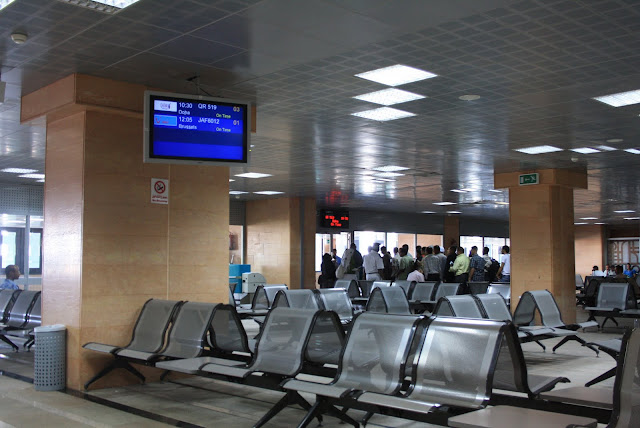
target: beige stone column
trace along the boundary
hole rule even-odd
[[[81,75],[72,75],[22,98],[22,121],[27,122],[39,117],[46,117],[47,131],[43,253],[45,260],[43,274],[43,324],[63,323],[68,328],[67,387],[77,389],[110,361],[110,357],[81,349],[82,344],[91,341],[126,346],[141,305],[149,298],[217,302],[228,302],[228,226],[229,222],[228,167],[146,164],[142,160],[142,112],[144,86]],[[159,205],[150,203],[151,178],[169,178],[169,205]],[[120,370],[95,383],[95,387],[137,382],[132,376]],[[161,371],[147,368],[144,373],[153,379]]]
[[[262,273],[270,284],[286,284],[291,288],[315,288],[315,255],[316,207],[315,198],[278,198],[247,202],[246,213],[247,264],[251,265],[251,271]]]
[[[505,173],[496,173],[494,177],[495,188],[509,188],[510,202],[509,210],[510,218],[512,308],[515,309],[519,298],[525,291],[547,289],[552,292],[560,308],[565,322],[575,322],[575,266],[573,188],[587,188],[587,176],[586,171],[551,169],[540,170]],[[519,174],[539,173],[539,184],[523,186],[519,185]]]
[[[459,217],[455,215],[449,215],[444,217],[443,247],[444,247],[445,253],[449,247],[454,245],[459,246],[460,244],[460,224]]]

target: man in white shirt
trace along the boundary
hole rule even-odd
[[[598,269],[600,268],[597,266],[593,266],[592,272],[591,275],[594,276],[603,277],[607,275],[602,271]]]
[[[500,260],[500,267],[496,276],[500,281],[505,282],[510,282],[510,249],[508,245],[504,245],[502,248],[502,254]]]
[[[378,253],[379,249],[379,244],[374,244],[374,246],[367,249],[369,250],[368,254],[363,257],[363,265],[365,270],[366,276],[366,280],[373,281],[382,279],[382,273],[384,268],[384,264],[382,259]]]
[[[414,266],[414,270],[407,276],[407,281],[425,282],[425,278],[423,274],[423,266],[421,262],[416,261]]]

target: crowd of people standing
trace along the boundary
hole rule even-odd
[[[393,255],[386,248],[377,243],[369,247],[367,254],[363,256],[357,249],[356,243],[352,244],[340,258],[334,248],[331,253],[324,253],[321,268],[321,273],[318,282],[322,288],[331,288],[337,279],[343,278],[345,274],[355,274],[358,279],[374,280],[405,280],[421,282],[430,281],[456,282],[460,283],[497,280],[509,282],[511,269],[510,258],[510,248],[506,245],[502,247],[502,253],[499,261],[492,259],[489,255],[490,249],[484,246],[482,255],[478,255],[478,247],[473,246],[467,256],[463,247],[450,246],[446,255],[442,252],[440,245],[426,246],[416,246],[416,257],[409,253],[408,244],[393,249]]]

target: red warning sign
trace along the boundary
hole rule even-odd
[[[165,179],[161,179],[151,178],[151,203],[160,204],[169,204],[169,180]]]

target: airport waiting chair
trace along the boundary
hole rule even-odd
[[[399,280],[392,282],[392,286],[396,286],[402,288],[405,292],[406,295],[408,299],[411,299],[411,296],[414,288],[418,281]]]
[[[373,288],[374,281],[362,280],[358,280],[358,285],[360,289],[360,297],[363,299],[368,299],[370,295]]]
[[[472,295],[460,295],[454,296],[442,297],[438,302],[434,310],[433,315],[437,316],[456,317],[479,319],[486,318],[482,312],[476,300]]]
[[[310,289],[298,289],[294,290],[279,290],[274,300],[273,307],[287,307],[300,309],[319,310],[320,308],[316,294]]]
[[[7,336],[9,336],[14,332],[18,333],[24,330],[28,324],[30,314],[35,305],[40,299],[41,291],[32,291],[27,290],[19,292],[6,318],[6,320],[0,327],[0,341],[4,342],[13,348],[12,349],[17,352],[19,349],[17,345],[10,340]]]
[[[468,282],[467,285],[468,285],[469,293],[472,295],[482,294],[486,294],[490,283],[488,282]]]
[[[440,282],[418,282],[414,287],[413,294],[412,292],[410,302],[428,302],[433,301],[433,297],[434,291],[439,283]]]
[[[511,289],[510,283],[491,283],[487,289],[487,294],[497,294],[495,293],[501,294],[506,301],[508,305],[510,305]]]
[[[304,373],[310,372],[311,368],[323,367],[328,364],[335,366],[339,364],[339,358],[345,342],[345,335],[343,326],[337,313],[332,311],[323,310],[317,316],[312,327],[311,334],[307,346],[305,347],[304,362],[308,370]],[[331,369],[323,373],[333,377],[335,374],[335,369]],[[321,375],[323,372],[314,369],[315,373]]]
[[[0,324],[5,323],[7,319],[11,309],[21,291],[22,290],[10,290],[6,289],[4,290],[0,290]]]
[[[31,349],[35,342],[34,328],[41,326],[41,294],[38,295],[29,313],[27,323],[22,326],[20,330],[13,330],[9,331],[8,335],[11,336],[26,338],[26,342],[23,344],[23,348],[27,350]]]
[[[612,320],[617,327],[618,323],[615,318],[620,317],[630,316],[637,311],[637,305],[635,295],[631,286],[627,283],[601,283],[598,290],[596,306],[587,306],[583,309],[589,311],[589,321],[595,321],[595,316],[604,316],[605,318],[599,327],[603,328],[608,320]],[[640,316],[639,311],[636,316]]]
[[[408,301],[404,290],[400,287],[377,287],[373,289],[372,293],[367,302],[366,311],[371,312],[395,314],[409,314],[411,313]]]
[[[83,345],[84,349],[116,356],[116,352],[128,350],[154,354],[160,352],[165,344],[165,337],[176,310],[182,305],[183,301],[173,301],[157,299],[149,299],[143,306],[134,327],[131,340],[128,345],[123,347],[93,342],[89,342]],[[144,383],[145,377],[124,358],[115,358],[113,363],[102,370],[84,385],[86,390],[94,382],[116,368],[123,368],[136,376]]]
[[[279,291],[289,289],[285,284],[278,284],[276,285],[261,285],[256,288],[254,295],[252,299],[251,308],[247,309],[237,309],[238,315],[242,318],[250,318],[256,316],[265,316],[271,308],[274,302],[276,296]]]
[[[335,312],[338,316],[342,325],[347,326],[351,324],[354,314],[353,306],[345,289],[318,289],[314,290],[318,297],[323,309]]]
[[[366,312],[356,316],[342,354],[336,378],[328,385],[305,380],[291,379],[283,382],[283,389],[297,393],[303,392],[316,395],[316,402],[298,426],[303,427],[307,425],[316,417],[323,414],[328,414],[356,427],[360,425],[344,411],[339,411],[330,400],[340,399],[356,391],[365,391],[393,395],[402,388],[409,351],[419,324],[423,318],[419,316],[409,315],[394,315]]]
[[[342,288],[348,291],[352,288],[353,285],[355,285],[355,289],[357,289],[357,283],[355,280],[347,279],[338,279],[340,280],[336,280],[336,281],[333,288]],[[358,297],[359,295],[359,289],[358,291],[358,295],[352,297]]]
[[[544,327],[550,329],[549,335],[559,337],[563,337],[561,341],[553,347],[553,353],[560,347],[569,341],[576,341],[583,345],[588,347],[598,354],[600,353],[596,348],[590,345],[576,334],[577,330],[589,327],[598,326],[597,322],[591,321],[573,324],[565,324],[562,320],[561,314],[553,295],[547,290],[534,290],[524,292],[514,312],[513,321],[522,330],[526,331],[528,327],[534,324],[536,311],[539,313],[541,322]]]

